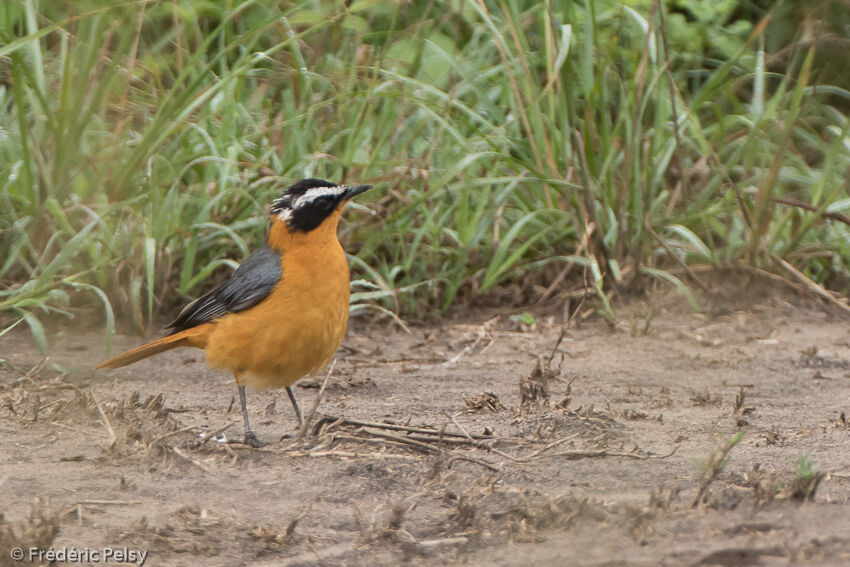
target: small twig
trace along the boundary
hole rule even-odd
[[[536,302],[535,305],[539,305],[545,302],[549,298],[565,279],[568,274],[575,265],[575,262],[568,262],[565,267],[560,271],[552,281],[552,282]],[[581,256],[582,253],[587,244],[587,240],[583,238],[574,252],[574,256]]]
[[[577,433],[573,435],[559,439],[526,456],[514,456],[494,448],[470,439],[470,440],[476,447],[484,449],[509,459],[517,463],[524,464],[543,457],[565,457],[571,460],[585,458],[594,458],[610,456],[615,457],[625,457],[637,459],[666,458],[673,455],[679,447],[677,445],[668,455],[655,455],[636,453],[632,453],[612,452],[604,450],[600,451],[566,451],[554,453],[545,453],[551,449],[567,441],[573,440],[581,434]],[[450,414],[445,413],[460,430],[466,431]]]
[[[323,416],[321,419],[317,420],[315,425],[312,428],[312,435],[315,436],[321,433],[328,434],[332,432],[335,428],[341,424],[344,424],[344,419],[330,416]]]
[[[476,447],[489,451],[513,461],[519,463],[523,463],[523,458],[514,456],[490,446],[472,439],[468,432],[449,414],[446,412],[447,417],[467,436],[470,442]]]
[[[550,449],[567,441],[573,440],[578,437],[581,433],[577,433],[570,436],[562,438],[550,443],[537,451],[531,454],[524,457],[520,457],[524,462],[532,460],[537,458],[544,453]]]
[[[379,437],[381,438],[360,437],[352,435],[333,435],[334,440],[358,442],[368,443],[385,447],[388,445],[392,445],[404,448],[410,448],[411,446],[415,446],[414,443],[404,442],[394,439]],[[423,453],[430,454],[438,451],[436,448],[425,445],[426,449],[416,448]]]
[[[712,452],[706,464],[699,482],[698,491],[694,499],[691,504],[691,507],[696,507],[703,502],[707,493],[708,489],[717,476],[723,469],[728,461],[727,457],[732,448],[739,443],[745,433],[742,430],[731,439],[727,441],[721,449]]]
[[[93,434],[101,436],[105,435],[98,430],[94,430],[89,432],[76,427],[61,423],[62,422],[51,421],[49,425],[65,428],[77,432],[83,435],[93,435]]]
[[[193,464],[202,470],[206,472],[210,472],[209,468],[201,463],[197,460],[190,456],[185,453],[177,447],[172,446],[168,448],[177,455],[185,460],[190,463]],[[236,458],[234,457],[234,463]]]
[[[100,404],[95,397],[93,391],[90,394],[97,408],[103,424],[107,431],[108,436],[107,439],[108,443],[108,447],[112,447],[115,443],[117,439],[116,435],[114,431],[108,418],[102,408]]]
[[[807,288],[823,299],[839,308],[846,313],[850,313],[850,307],[831,294],[821,286],[809,278],[795,267],[791,264],[773,252],[771,256],[774,261],[785,269],[801,282]]]
[[[423,452],[430,453],[437,453],[442,450],[427,443],[411,439],[408,437],[386,432],[371,432],[370,430],[369,434],[375,437],[381,438],[412,446],[418,448]]]
[[[563,325],[558,338],[548,357],[546,365],[551,369],[551,363],[554,358],[557,351],[571,325],[572,321],[581,309],[584,304],[587,294],[583,294],[577,306],[569,313],[566,321]],[[559,367],[559,373],[560,371],[560,365]]]
[[[65,402],[67,400],[65,400],[61,398],[60,399],[54,400],[54,401],[41,406],[38,409],[38,413],[42,412],[44,410],[55,405]]]
[[[136,500],[132,501],[111,500],[79,500],[77,504],[81,506],[113,505],[120,506],[139,505],[145,502]]]
[[[705,292],[709,291],[709,287],[701,281],[699,277],[694,272],[672,249],[653,228],[647,217],[645,223],[645,227],[659,244],[666,250],[670,257],[674,259],[683,269],[687,273],[690,278],[701,290]]]
[[[453,416],[446,411],[443,411],[444,415],[449,418],[452,422],[463,434],[470,442],[475,443],[475,441],[469,433],[462,425],[458,423],[454,416]]]
[[[791,281],[787,278],[775,273],[770,272],[753,266],[743,265],[737,265],[730,269],[737,271],[741,271],[748,272],[781,284],[790,288],[797,292],[801,292],[805,289],[800,285]],[[713,264],[694,264],[689,266],[689,269],[694,272],[719,273],[730,267],[722,268]],[[675,275],[682,272],[678,269],[672,267],[669,271]]]
[[[546,362],[546,367],[551,369],[551,363],[556,353],[558,348],[566,335],[572,317],[570,317],[566,324],[562,326],[562,328],[558,338],[550,353],[548,358]],[[584,300],[583,298],[578,307],[580,307]],[[577,310],[577,309],[573,311],[573,315]]]
[[[831,219],[850,225],[850,217],[842,214],[825,210],[822,210],[822,207],[818,207],[811,204],[793,199],[781,197],[772,196],[771,200],[778,203],[799,208],[813,212],[819,212],[822,217]]]
[[[638,460],[643,460],[653,458],[661,458],[663,457],[639,453],[613,452],[605,450],[597,451],[566,451],[546,454],[545,457],[564,457],[570,460],[577,460],[587,458],[616,457],[621,457],[630,458]]]
[[[371,460],[383,459],[385,458],[412,461],[419,461],[420,457],[404,454],[369,452],[359,453],[355,451],[334,450],[320,451],[311,450],[309,451],[298,450],[296,451],[287,451],[286,455],[290,457],[306,457],[319,458],[324,457],[359,458],[363,458]]]
[[[473,343],[464,347],[458,354],[442,363],[440,366],[450,366],[457,363],[462,357],[471,352],[477,347],[486,336],[490,336],[490,341],[479,353],[479,354],[490,347],[495,341],[488,328],[490,324],[498,319],[498,317],[496,317],[479,326],[478,330],[478,334]]]
[[[463,460],[477,464],[487,469],[502,474],[502,469],[498,466],[492,463],[483,460],[468,456],[451,452],[452,456],[447,463],[447,467],[451,466],[452,462],[459,460]]]
[[[425,548],[431,548],[448,546],[463,545],[468,543],[469,539],[466,537],[455,537],[451,538],[428,540],[418,542],[418,546]]]
[[[491,436],[479,435],[461,434],[449,432],[442,432],[439,430],[406,426],[389,423],[374,422],[355,420],[344,418],[336,418],[328,415],[319,422],[336,422],[342,425],[347,425],[380,429],[384,429],[436,436],[463,438],[471,437],[475,439],[484,440],[498,439]]]
[[[470,439],[454,437],[441,437],[427,436],[415,434],[410,434],[403,436],[406,438],[427,443],[455,445],[469,445],[476,446],[484,441],[479,441],[474,439]],[[490,438],[490,440],[496,440],[496,438]]]
[[[558,445],[576,438],[581,434],[577,433],[573,435],[559,439],[549,444],[527,456],[514,456],[494,448],[475,441],[470,438],[470,440],[475,446],[492,452],[499,455],[507,458],[517,463],[526,463],[537,458],[550,449]],[[467,432],[452,416],[446,413],[447,417],[462,431]]]
[[[324,393],[328,382],[335,368],[337,359],[334,359],[330,366],[319,391],[307,416],[300,430],[293,441],[299,441],[303,439],[315,415]]]
[[[222,446],[228,454],[232,456],[231,462],[231,466],[235,465],[238,460],[238,454],[233,449],[231,443],[226,443]]]
[[[47,362],[48,358],[49,357],[45,356],[28,371],[23,375],[23,378],[28,379],[34,384],[37,384],[37,381],[32,378],[36,375],[43,369]]]
[[[183,432],[196,428],[196,425],[191,425],[164,434],[157,437],[147,444],[148,447],[151,447],[160,442],[168,438]]]
[[[33,402],[33,415],[31,419],[34,422],[38,421],[39,412],[40,404],[41,406],[40,400],[40,396],[37,394],[35,394]]]

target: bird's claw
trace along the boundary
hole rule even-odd
[[[256,435],[251,431],[247,431],[244,436],[243,441],[244,444],[253,448],[258,448],[262,446],[262,445]]]

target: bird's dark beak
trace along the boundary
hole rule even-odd
[[[357,195],[366,191],[373,187],[370,185],[357,185],[355,186],[347,186],[345,191],[343,194],[343,199],[346,200],[350,199]]]

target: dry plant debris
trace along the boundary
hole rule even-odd
[[[497,395],[491,391],[487,391],[472,398],[463,398],[468,411],[473,412],[487,411],[488,412],[495,412],[506,408],[501,403]]]
[[[14,524],[7,522],[0,511],[0,549],[2,553],[0,557],[0,567],[18,567],[23,563],[11,561],[10,552],[13,548],[27,549],[34,548],[45,550],[49,549],[60,530],[60,521],[61,513],[52,511],[47,501],[37,498],[33,501],[28,517],[24,521]]]
[[[554,375],[548,362],[544,362],[543,356],[538,356],[536,365],[529,376],[521,378],[519,385],[519,389],[521,404],[522,408],[539,407],[548,405],[550,400],[549,386],[549,382]]]
[[[705,503],[708,507],[718,509],[734,509],[747,502],[755,509],[779,502],[809,502],[813,500],[822,481],[826,478],[826,474],[817,470],[807,455],[800,456],[795,471],[768,469],[756,462],[746,474],[730,474],[730,479],[728,484],[706,499]]]
[[[153,525],[144,517],[128,530],[114,536],[128,544],[149,549],[157,552],[159,556],[190,554],[194,557],[213,557],[226,554],[231,551],[234,545],[239,545],[257,557],[269,554],[281,554],[296,538],[296,528],[304,513],[288,521],[282,528],[266,525],[250,524],[212,510],[193,506],[185,506],[170,514],[161,524]]]
[[[151,379],[150,386],[99,383],[89,390],[71,376],[52,375],[46,366],[28,378],[0,368],[0,418],[45,455],[73,440],[77,444],[55,456],[58,470],[115,471],[102,487],[110,494],[80,496],[61,510],[62,531],[90,534],[115,517],[119,532],[105,535],[114,542],[124,533],[170,563],[186,563],[192,553],[218,564],[253,563],[258,556],[270,564],[396,564],[412,557],[411,564],[475,562],[502,552],[504,541],[547,541],[538,550],[581,548],[588,537],[601,539],[618,562],[631,546],[652,553],[669,542],[671,529],[693,524],[697,536],[681,565],[736,557],[722,537],[759,538],[759,542],[735,542],[767,564],[775,560],[762,553],[788,534],[791,544],[781,558],[808,564],[820,554],[840,565],[849,548],[834,536],[847,483],[846,466],[831,458],[850,428],[839,394],[845,381],[842,370],[823,370],[834,380],[811,382],[801,365],[824,366],[824,361],[799,363],[795,354],[745,343],[765,359],[720,355],[679,356],[654,334],[634,340],[621,332],[624,359],[641,350],[642,367],[609,362],[611,350],[594,360],[612,337],[600,335],[591,349],[577,343],[569,374],[557,375],[559,353],[548,356],[554,337],[519,335],[516,343],[503,349],[503,335],[494,331],[500,364],[480,364],[471,350],[452,368],[439,366],[464,345],[432,360],[417,359],[416,379],[400,388],[396,370],[407,361],[408,343],[400,344],[372,367],[358,359],[357,368],[373,368],[376,388],[402,401],[415,394],[418,380],[435,387],[456,376],[469,381],[436,392],[434,405],[401,402],[383,411],[383,399],[334,386],[354,367],[350,357],[342,358],[302,438],[272,441],[261,449],[225,444],[220,438],[233,416],[221,417],[231,393],[225,387],[210,406],[210,395],[188,397]],[[764,389],[756,407],[765,417],[752,429],[752,437],[702,471],[694,469],[691,452],[709,455],[711,434],[730,431]],[[237,476],[247,486],[255,473],[263,478],[256,486],[286,501],[285,508],[275,509],[276,502],[253,502],[241,509],[230,494],[218,510],[196,508],[204,489],[226,490]],[[520,375],[527,377],[540,359],[516,360],[518,352],[541,352],[542,370],[549,364],[549,401],[523,410],[515,394]],[[192,498],[174,498],[174,490],[151,504],[150,485],[171,479],[194,480]],[[813,530],[800,525],[823,511],[833,531],[818,546],[808,545]],[[807,466],[777,465],[790,451],[792,460],[810,444],[826,474]],[[11,503],[5,518],[24,519],[32,494]],[[680,442],[686,455],[663,463],[657,460]],[[349,510],[356,504],[366,511],[366,521],[355,526]],[[700,381],[680,382],[683,369],[692,367]],[[315,512],[302,521],[291,513],[311,504]],[[841,336],[821,349],[839,352],[847,337]],[[808,408],[773,419],[787,405]],[[323,482],[314,492],[305,478],[315,475]],[[314,402],[325,376],[320,376],[306,408]],[[322,414],[324,404],[332,406],[343,419]],[[134,389],[155,394],[163,390],[168,396],[127,395]],[[690,355],[697,347],[681,342],[676,345]],[[760,460],[763,465],[750,471],[741,464]],[[693,510],[690,504],[702,486],[703,497]],[[190,420],[174,402],[193,408]],[[735,337],[753,334],[742,324]],[[372,421],[347,417],[380,415]],[[555,404],[566,392],[570,404]],[[651,421],[663,410],[665,422]],[[741,384],[759,387],[740,392]]]
[[[371,455],[376,458],[397,456],[392,449],[403,449],[411,452],[438,456],[445,459],[447,467],[459,460],[479,465],[491,471],[501,473],[503,464],[526,465],[545,458],[562,458],[566,460],[611,457],[621,457],[635,459],[666,458],[675,453],[676,447],[670,453],[661,455],[645,452],[635,446],[630,450],[608,448],[609,436],[607,432],[590,439],[585,449],[553,450],[576,441],[584,432],[558,437],[553,441],[541,434],[541,429],[554,419],[557,423],[574,418],[579,423],[592,423],[601,420],[588,411],[585,415],[562,411],[551,417],[547,414],[539,416],[536,435],[529,437],[502,437],[470,433],[453,415],[445,414],[450,421],[439,427],[414,427],[391,423],[369,422],[326,416],[318,420],[305,440],[296,439],[283,447],[282,451],[291,456],[334,456],[353,458]],[[373,448],[373,452],[360,452],[340,447],[341,444],[366,444]],[[521,456],[502,448],[506,446],[527,446],[533,445],[533,450]],[[503,459],[497,462],[484,459],[476,454],[477,449]],[[449,424],[453,425],[458,431],[449,431]]]
[[[544,540],[540,530],[556,528],[564,529],[570,527],[575,521],[604,521],[607,516],[604,506],[584,496],[565,494],[554,496],[531,489],[526,490],[504,492],[496,495],[505,501],[500,504],[500,510],[490,514],[492,519],[502,523],[502,528],[511,540],[517,542],[537,542]]]
[[[697,493],[691,504],[692,508],[704,503],[707,497],[708,489],[728,462],[728,455],[732,448],[739,443],[745,433],[742,430],[733,437],[725,442],[721,448],[712,452],[703,466],[702,474],[700,478]]]
[[[182,427],[172,414],[176,411],[166,407],[163,394],[150,395],[143,401],[138,392],[133,392],[130,396],[116,403],[108,404],[101,412],[103,424],[112,432],[113,442],[105,449],[101,459],[107,461],[131,458],[145,460],[155,467],[158,463],[170,464],[176,461],[185,462],[186,458],[180,447],[188,448],[198,442],[194,426]]]
[[[528,377],[520,377],[519,388],[521,407],[525,409],[534,407],[538,408],[548,406],[550,401],[549,383],[560,375],[563,355],[557,369],[552,369],[552,362],[559,346],[565,337],[570,321],[563,327],[555,344],[548,356],[544,359],[543,355],[538,355],[535,367]],[[569,403],[566,399],[560,403]]]
[[[701,392],[694,394],[690,399],[692,405],[696,407],[707,406],[719,406],[722,402],[722,397],[718,394],[712,394],[706,389]]]

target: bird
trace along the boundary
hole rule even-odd
[[[116,369],[178,347],[204,348],[206,361],[211,368],[229,370],[234,376],[239,394],[244,425],[244,443],[255,448],[261,445],[249,422],[245,386],[255,389],[285,388],[294,410],[299,427],[303,427],[302,415],[291,386],[299,379],[326,366],[342,342],[348,325],[350,292],[350,277],[347,259],[337,235],[337,227],[345,204],[354,197],[370,189],[370,185],[344,185],[309,177],[288,186],[271,204],[271,221],[266,243],[249,255],[224,283],[186,305],[167,328],[170,334],[99,363],[98,369]]]

